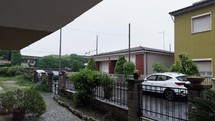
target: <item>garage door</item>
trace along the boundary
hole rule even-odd
[[[195,61],[195,62],[197,65],[199,69],[200,75],[203,76],[212,76],[212,65],[211,61]]]

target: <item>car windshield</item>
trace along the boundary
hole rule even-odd
[[[59,72],[57,71],[52,71],[52,73],[56,76],[60,75],[59,74]]]
[[[179,81],[188,81],[187,78],[187,76],[180,76],[176,77]]]

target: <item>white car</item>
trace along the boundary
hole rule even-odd
[[[187,80],[187,76],[183,74],[179,73],[171,72],[166,72],[164,73],[156,73],[146,77],[144,80],[144,82],[142,84],[143,91],[159,93],[163,93],[165,96],[167,100],[174,100],[174,99],[176,95],[183,96],[187,96],[187,91],[186,87],[184,87],[185,84],[189,84],[189,81]]]
[[[47,75],[47,72],[43,70],[36,70],[37,73],[39,78],[41,78],[42,75]]]

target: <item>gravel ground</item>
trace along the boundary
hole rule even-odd
[[[25,121],[82,121],[82,120],[78,118],[78,117],[74,115],[69,111],[65,108],[60,106],[57,102],[53,100],[53,94],[51,93],[45,93],[47,94],[42,94],[42,96],[43,96],[47,106],[47,111],[41,116],[37,119],[33,119],[27,120]]]

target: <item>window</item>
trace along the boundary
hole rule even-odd
[[[176,77],[179,81],[188,81],[187,78],[187,76],[180,76]]]
[[[211,66],[213,66],[212,61],[212,59],[208,58],[204,59],[193,59],[193,60],[196,64],[199,70],[201,76],[211,77],[213,75],[212,71],[213,67]]]
[[[154,81],[156,80],[156,75],[153,75],[149,77],[148,76],[147,80]]]
[[[172,78],[167,76],[161,75],[159,75],[157,80],[160,81],[165,81],[170,79]]]
[[[192,22],[191,20],[192,24],[192,33],[195,33],[207,31],[211,30],[212,27],[210,26],[212,25],[211,20],[211,13],[204,13],[206,14],[202,14],[197,16],[192,17]]]

